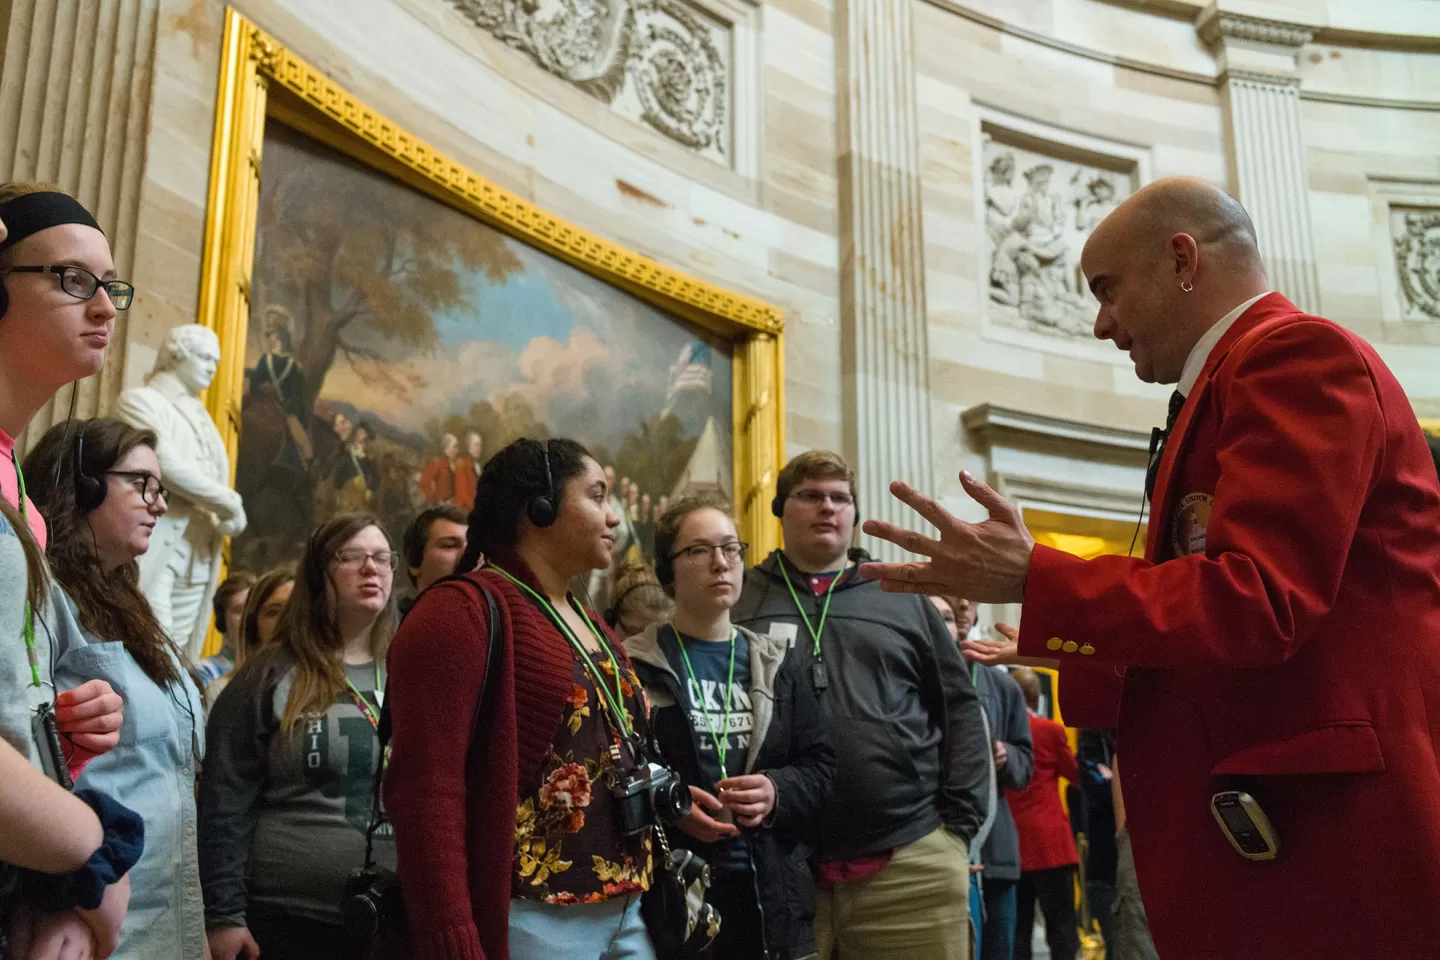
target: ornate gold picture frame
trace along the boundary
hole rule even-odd
[[[779,544],[779,528],[768,507],[784,452],[783,314],[778,308],[683,273],[558,218],[454,161],[358,99],[233,9],[227,8],[214,136],[198,322],[215,330],[222,346],[222,365],[205,399],[227,445],[233,469],[238,460],[247,332],[250,322],[262,158],[267,119],[274,120],[506,234],[729,342],[732,348],[733,484],[742,537],[751,542],[753,555],[763,556]]]

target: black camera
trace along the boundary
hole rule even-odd
[[[627,835],[638,833],[652,825],[676,823],[689,814],[692,806],[692,799],[688,788],[671,770],[653,762],[648,762],[635,768],[611,790],[615,801],[622,831]]]
[[[406,918],[400,883],[397,874],[376,864],[351,872],[346,881],[341,907],[344,929],[352,943],[365,947],[377,940],[392,936],[403,936],[406,929]]]

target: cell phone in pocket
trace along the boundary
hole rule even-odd
[[[1223,791],[1212,796],[1212,814],[1235,851],[1247,859],[1259,861],[1275,859],[1279,851],[1278,837],[1267,815],[1251,795],[1242,791]]]

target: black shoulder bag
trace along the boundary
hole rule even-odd
[[[366,833],[365,864],[348,877],[341,905],[344,927],[357,956],[404,956],[392,948],[404,941],[407,925],[400,883],[395,872],[374,863],[373,843],[376,833],[387,821],[381,802],[381,788],[385,765],[384,760],[391,736],[391,715],[387,696],[376,727],[381,759],[377,766],[373,784],[372,813]],[[436,582],[464,581],[484,595],[488,613],[488,637],[487,664],[469,736],[465,764],[467,775],[478,761],[480,723],[485,716],[491,677],[499,661],[499,650],[504,641],[499,608],[492,593],[469,576],[459,575]]]

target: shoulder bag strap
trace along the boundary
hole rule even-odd
[[[499,665],[499,652],[505,636],[499,607],[492,592],[472,578],[464,575],[443,578],[435,583],[454,581],[467,583],[482,594],[486,602],[488,623],[487,663],[468,737],[465,767],[467,778],[478,761],[479,747],[482,739],[479,735],[480,725],[486,711],[491,675]],[[387,820],[381,804],[381,790],[385,766],[385,756],[392,734],[392,721],[388,691],[375,729],[380,750],[372,787],[372,812],[366,835],[365,867],[373,866],[372,848],[374,835]]]

